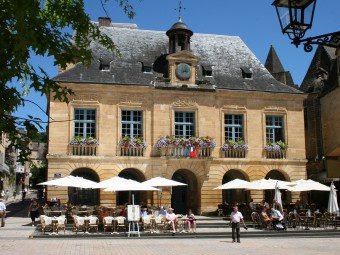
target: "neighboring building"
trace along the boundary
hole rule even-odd
[[[7,144],[6,140],[7,141],[5,133],[1,132],[0,135],[0,191],[8,189],[8,176],[10,172],[9,171],[9,167],[5,162],[5,155]]]
[[[328,183],[334,181],[338,189],[340,188],[340,135],[338,131],[340,130],[340,106],[339,101],[340,91],[339,87],[340,83],[340,49],[337,49],[324,46],[318,46],[308,70],[301,86],[301,90],[309,95],[304,103],[305,113],[306,156],[308,161],[307,166],[307,176],[312,179]]]
[[[48,168],[48,179],[71,174],[98,181],[118,176],[144,181],[157,176],[161,176],[189,184],[181,187],[163,188],[163,192],[135,192],[136,203],[142,201],[155,205],[159,205],[159,194],[162,194],[162,204],[172,206],[179,214],[191,207],[195,213],[205,214],[216,211],[218,204],[225,200],[230,203],[245,202],[251,198],[257,203],[265,197],[263,192],[218,191],[213,188],[238,177],[250,181],[263,178],[271,178],[291,181],[306,178],[306,164],[303,109],[303,100],[307,97],[301,91],[277,81],[260,62],[239,37],[208,34],[195,34],[181,21],[174,24],[167,32],[143,30],[132,24],[111,24],[103,27],[107,19],[100,19],[99,25],[118,45],[121,56],[116,56],[93,41],[92,46],[94,61],[88,68],[79,63],[61,71],[55,79],[61,86],[66,86],[75,92],[68,104],[53,100],[53,94],[48,99],[49,117],[55,120],[49,127]],[[172,135],[179,137],[214,137],[216,148],[199,147],[197,158],[190,157],[190,148],[181,148],[175,145],[156,150],[159,138]],[[78,195],[79,203],[110,205],[122,204],[128,201],[128,194],[121,192],[114,193],[101,190],[79,190]],[[232,149],[226,151],[220,150],[226,139],[236,141],[243,139],[249,147],[248,151]],[[72,189],[48,187],[48,197],[58,197],[66,202]],[[128,146],[128,140],[119,142],[124,135],[142,137],[149,145],[144,149],[136,145]],[[280,140],[288,144],[287,150],[282,150],[268,151],[264,149],[268,141],[276,142]],[[89,144],[81,146],[80,137],[89,137]],[[289,202],[298,198],[298,193],[291,197],[283,197]]]
[[[37,167],[41,167],[44,164],[46,164],[47,145],[46,143],[38,142],[30,142],[29,147],[29,148],[31,151],[30,159],[31,159],[33,164]]]
[[[265,62],[265,66],[267,69],[273,76],[276,80],[290,86],[295,86],[293,79],[290,72],[289,71],[285,71],[281,62],[273,46],[271,46],[266,60]]]

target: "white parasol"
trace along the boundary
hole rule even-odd
[[[246,189],[255,190],[268,190],[275,189],[277,186],[278,188],[279,189],[288,189],[289,187],[288,185],[292,183],[290,182],[272,179],[259,179],[261,180],[257,180],[250,182],[250,186]]]
[[[296,186],[288,187],[287,190],[295,192],[308,191],[314,190],[321,191],[330,191],[330,187],[315,181],[308,179],[310,180],[304,180],[300,179],[302,180],[294,181],[293,180],[292,185],[296,184],[294,185]]]
[[[70,175],[62,178],[55,179],[40,183],[37,185],[56,186],[68,187],[87,188],[95,188],[95,186],[97,183],[84,178]]]
[[[332,181],[330,188],[330,191],[328,205],[328,212],[331,213],[338,213],[339,209],[337,198],[337,195],[335,187]]]
[[[215,188],[213,189],[246,189],[250,187],[250,182],[240,179],[235,179],[233,180],[228,182],[222,185]]]

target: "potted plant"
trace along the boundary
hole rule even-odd
[[[266,146],[265,144],[264,150],[270,152],[279,152],[286,151],[288,147],[288,145],[284,142],[280,140],[280,141],[275,142],[269,141],[267,141]]]
[[[70,141],[70,145],[77,145],[84,146],[88,145],[93,146],[98,146],[99,144],[99,140],[89,136],[85,138],[86,137],[80,136],[76,136]]]
[[[135,137],[125,136],[121,138],[119,142],[119,146],[127,148],[136,147],[141,148],[145,148],[147,147],[147,143],[144,141],[143,137],[133,136]]]
[[[223,151],[232,150],[237,150],[248,151],[249,149],[248,143],[247,145],[244,140],[240,139],[235,140],[237,141],[231,140],[226,140],[224,144],[223,144],[221,148]]]

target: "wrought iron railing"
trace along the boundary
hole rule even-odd
[[[222,157],[227,158],[245,158],[246,156],[246,150],[238,150],[231,149],[227,150],[222,150]]]
[[[170,146],[166,147],[162,147],[160,151],[161,156],[164,157],[169,157],[188,158],[204,158],[211,157],[213,148],[203,147],[199,147],[195,149],[191,149],[190,147],[178,146]]]
[[[119,156],[125,156],[140,157],[144,156],[144,148],[140,147],[119,147]]]
[[[68,155],[75,156],[96,156],[97,154],[97,147],[99,146],[89,145],[69,145],[69,148]]]
[[[268,159],[286,159],[287,157],[287,152],[286,150],[283,150],[279,151],[265,151],[265,157]]]

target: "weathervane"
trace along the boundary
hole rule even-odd
[[[183,8],[182,5],[181,1],[179,1],[179,5],[177,9],[176,7],[175,10],[178,10],[179,14],[179,21],[181,21],[181,19],[182,7],[185,11],[186,8]]]

